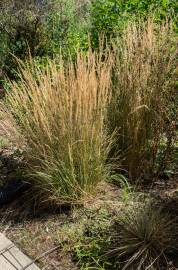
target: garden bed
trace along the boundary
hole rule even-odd
[[[101,227],[109,224],[110,220],[121,213],[126,206],[134,201],[133,197],[144,196],[150,195],[158,199],[158,204],[165,207],[166,211],[171,213],[176,216],[178,215],[178,205],[177,184],[178,180],[176,175],[169,179],[157,179],[157,181],[146,183],[135,189],[134,193],[125,192],[117,186],[110,183],[102,183],[99,188],[99,192],[97,197],[92,197],[85,202],[83,206],[68,207],[62,206],[58,208],[36,208],[33,201],[27,203],[28,196],[24,194],[20,197],[9,204],[0,208],[0,231],[3,233],[19,247],[29,256],[34,259],[49,251],[49,254],[36,261],[41,269],[52,270],[58,269],[63,270],[81,269],[79,263],[76,259],[74,249],[77,245],[81,244],[81,238],[79,242],[78,237],[82,235],[82,231],[86,225],[92,228],[94,219]],[[12,176],[12,166],[10,166],[11,170],[9,172],[8,159],[9,154],[9,162],[17,164],[13,168],[15,177],[19,165],[17,152],[7,148],[4,152],[6,162],[2,165],[3,177],[10,175]],[[170,270],[177,269],[175,265],[173,269],[173,262],[170,261]]]

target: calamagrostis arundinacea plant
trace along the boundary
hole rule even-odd
[[[168,155],[171,151],[172,144],[174,143],[176,133],[173,131],[175,124],[177,111],[175,102],[177,93],[176,86],[176,81],[178,77],[177,67],[178,65],[178,38],[172,30],[171,22],[165,22],[160,26],[156,25],[150,17],[147,22],[133,23],[129,23],[115,47],[116,51],[116,65],[115,70],[112,100],[109,109],[109,127],[112,132],[117,129],[117,142],[114,146],[112,153],[120,151],[123,156],[123,166],[128,170],[131,177],[136,178],[144,173],[153,172],[155,167],[163,139],[165,139],[165,150],[162,156],[164,163],[168,160]]]
[[[97,183],[105,179],[108,172],[105,163],[108,150],[106,135],[104,129],[104,118],[107,105],[110,98],[110,84],[111,56],[108,54],[103,62],[102,56],[90,52],[83,57],[79,52],[75,64],[70,61],[65,66],[61,59],[57,66],[54,61],[49,62],[48,66],[42,71],[32,64],[27,67],[22,65],[20,69],[20,81],[11,83],[12,91],[7,94],[6,103],[7,108],[11,113],[16,122],[25,145],[25,154],[28,165],[27,173],[30,175],[34,185],[44,198],[56,199],[62,202],[77,202],[86,193],[95,191]]]

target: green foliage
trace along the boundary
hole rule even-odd
[[[84,1],[80,6],[77,6],[75,0],[60,0],[56,1],[52,10],[48,15],[46,20],[47,26],[48,37],[50,41],[49,52],[50,55],[60,54],[62,50],[63,57],[64,56],[76,54],[76,52],[80,47],[80,49],[88,47],[88,33],[87,35],[88,29],[89,20],[88,7],[88,3]]]
[[[52,58],[62,53],[67,59],[69,55],[75,57],[77,49],[87,50],[89,46],[88,36],[90,35],[93,48],[99,48],[98,36],[103,33],[107,40],[118,35],[129,20],[137,19],[141,17],[147,17],[150,12],[154,11],[157,22],[161,21],[167,17],[172,16],[175,29],[177,25],[177,19],[178,5],[176,0],[168,1],[163,0],[155,1],[144,0],[146,1],[130,0],[125,1],[117,0],[80,1],[72,0],[53,0],[40,2],[35,0],[27,0],[18,1],[18,0],[3,1],[0,5],[0,36],[1,40],[0,49],[0,66],[1,72],[0,77],[3,78],[5,74],[12,78],[16,78],[16,70],[17,66],[15,61],[11,54],[13,54],[21,59],[26,59],[29,55],[29,50],[32,57],[47,57]]]
[[[111,270],[115,269],[119,270],[128,269],[139,269],[143,270],[148,269],[153,269],[158,270],[167,265],[168,253],[169,255],[172,251],[175,255],[178,247],[176,241],[178,233],[178,229],[177,222],[172,220],[169,216],[160,209],[155,207],[149,199],[147,202],[139,202],[132,204],[127,208],[125,208],[109,223],[105,221],[111,219],[110,215],[101,218],[100,214],[98,220],[93,219],[92,223],[85,227],[83,238],[78,241],[74,248],[75,255],[81,267],[80,269],[98,269]]]
[[[53,58],[60,54],[63,54],[63,56],[76,55],[76,51],[80,48],[84,49],[88,47],[88,26],[89,22],[88,7],[87,1],[77,7],[76,0],[53,0],[40,2],[32,0],[14,1],[10,0],[7,2],[3,2],[0,7],[0,37],[2,41],[0,47],[0,66],[1,72],[0,77],[3,78],[5,74],[13,79],[17,79],[16,75],[17,67],[16,61],[12,55],[14,55],[22,60],[26,59],[30,56],[38,58]]]
[[[88,218],[84,225],[83,232],[77,240],[73,248],[74,258],[80,266],[80,270],[87,270],[91,269],[100,270],[104,270],[111,266],[111,262],[109,261],[107,257],[102,258],[104,251],[108,251],[107,250],[106,242],[109,247],[111,245],[110,232],[110,228],[112,221],[112,217],[105,209],[100,209],[97,214],[97,216],[91,216],[91,213],[88,214]]]
[[[0,56],[3,57],[3,62],[0,68],[2,71],[1,78],[3,75],[7,75],[12,78],[16,78],[17,63],[13,56],[14,55],[22,59],[27,58],[31,53],[32,57],[37,55],[42,56],[45,52],[46,48],[47,38],[45,28],[43,21],[49,6],[45,1],[39,5],[38,1],[25,0],[19,1],[15,0],[15,1],[10,0],[1,3],[0,10],[0,18],[1,22],[0,27],[0,36],[2,41],[0,51],[4,50],[4,54]]]
[[[159,22],[163,20],[167,17],[172,17],[174,22],[174,27],[177,28],[178,26],[178,21],[177,17],[178,11],[178,4],[176,0],[171,1],[163,0],[157,0],[159,1],[151,0],[145,0],[141,1],[137,0],[125,0],[127,1],[119,0],[99,0],[97,1],[93,0],[92,2],[91,15],[91,19],[92,27],[91,31],[93,46],[98,48],[98,38],[101,33],[103,33],[106,35],[107,41],[112,37],[114,37],[120,33],[121,33],[124,27],[128,20],[138,20],[143,17],[147,18],[149,14],[155,17],[155,21]]]

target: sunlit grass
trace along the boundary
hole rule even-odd
[[[65,66],[61,59],[57,66],[55,62],[50,62],[44,70],[40,70],[34,65],[25,66],[21,65],[20,72],[20,80],[11,84],[12,90],[7,94],[6,101],[6,108],[16,122],[17,128],[20,132],[22,142],[25,146],[25,155],[28,166],[27,175],[29,175],[35,187],[38,191],[38,195],[42,196],[45,200],[49,198],[61,202],[76,202],[82,198],[85,193],[91,193],[96,190],[97,183],[106,179],[108,172],[108,168],[105,164],[108,151],[108,142],[104,127],[104,120],[107,106],[110,99],[110,82],[111,58],[109,54],[103,62],[101,55],[89,52],[85,57],[79,53],[75,64],[71,61]]]
[[[133,23],[129,23],[116,45],[114,45],[116,53],[116,65],[113,80],[113,90],[112,101],[109,108],[109,127],[112,132],[117,129],[117,141],[113,147],[111,154],[112,157],[119,152],[122,156],[122,165],[129,173],[130,178],[136,179],[138,177],[152,174],[157,166],[157,160],[159,159],[159,171],[165,168],[168,161],[176,138],[175,128],[175,123],[177,118],[176,99],[177,94],[176,85],[176,81],[178,77],[177,67],[178,61],[177,37],[173,31],[171,22],[165,22],[160,26],[156,25],[150,17],[147,22]],[[159,151],[163,138],[165,142],[164,150],[160,158]]]

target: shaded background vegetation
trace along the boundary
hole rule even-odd
[[[146,0],[145,1],[131,0],[124,1],[120,0],[103,0],[93,1],[87,0],[83,1],[79,0],[52,0],[48,1],[32,0],[9,0],[0,2],[0,37],[1,41],[0,48],[0,72],[1,80],[7,75],[14,79],[16,70],[16,61],[13,59],[12,54],[22,59],[28,58],[29,50],[31,54],[40,65],[46,63],[48,57],[53,58],[61,53],[66,56],[70,54],[75,55],[77,48],[85,50],[88,48],[89,36],[91,41],[92,46],[95,50],[98,46],[99,34],[104,33],[109,43],[110,37],[117,37],[124,27],[128,20],[132,20],[147,17],[149,13],[154,14],[155,21],[160,22],[167,17],[172,19],[175,30],[177,30],[178,18],[177,20],[178,4],[176,0],[169,1],[167,0],[152,1]]]

